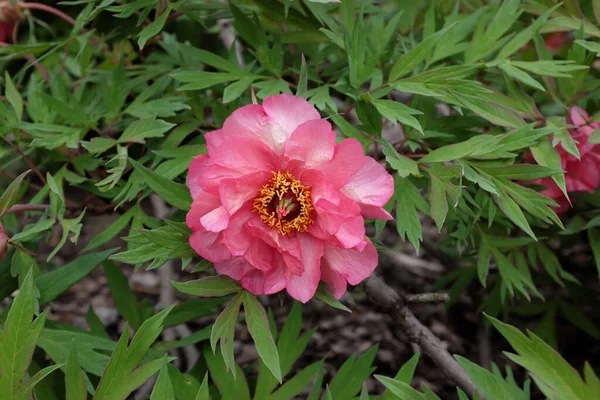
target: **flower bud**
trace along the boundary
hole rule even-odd
[[[4,42],[6,43],[12,41],[12,34],[16,24],[21,19],[21,15],[19,11],[16,6],[12,5],[9,1],[0,1],[0,42]]]

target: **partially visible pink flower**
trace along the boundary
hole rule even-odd
[[[0,1],[0,42],[11,43],[12,39],[13,31],[20,17],[20,14],[16,7],[11,4],[7,1]]]
[[[0,262],[2,262],[6,256],[7,252],[7,248],[9,240],[9,238],[5,233],[1,224],[0,225]]]
[[[554,53],[558,53],[565,46],[570,44],[573,39],[569,32],[554,32],[544,37],[544,41],[547,49]]]
[[[266,98],[262,105],[247,105],[235,111],[224,123],[223,128],[206,134],[207,155],[198,155],[189,167],[188,185],[194,201],[187,217],[187,224],[193,231],[189,243],[199,255],[213,262],[218,273],[240,281],[242,287],[255,294],[271,294],[286,289],[291,296],[304,303],[312,298],[321,280],[331,286],[333,295],[339,298],[345,293],[347,284],[357,285],[375,270],[378,260],[376,249],[365,235],[364,218],[393,219],[382,207],[393,195],[393,179],[379,163],[364,154],[363,146],[356,139],[345,139],[338,144],[330,123],[322,119],[316,109],[305,100],[285,94]]]
[[[568,193],[581,192],[592,192],[600,185],[600,144],[590,144],[589,139],[593,131],[600,128],[600,123],[596,122],[591,122],[588,114],[581,107],[575,106],[570,109],[570,115],[567,119],[568,124],[576,126],[576,128],[570,129],[569,132],[574,140],[578,142],[577,145],[580,155],[580,160],[569,153],[559,144],[557,148],[561,158],[561,165],[564,172],[565,170],[566,189]],[[555,200],[559,205],[556,211],[560,213],[568,209],[569,203],[560,189],[551,178],[544,178],[533,182],[547,187],[541,193]]]

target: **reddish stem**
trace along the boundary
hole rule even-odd
[[[16,204],[18,205],[13,205],[6,213],[6,214],[15,212],[32,211],[44,211],[49,207],[46,205],[38,205],[20,204]]]
[[[53,7],[44,4],[28,2],[29,3],[19,3],[18,7],[21,9],[35,9],[45,11],[53,14],[59,17],[73,25],[75,25],[75,21],[72,17]]]

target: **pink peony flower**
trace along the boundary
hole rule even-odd
[[[590,144],[588,141],[593,131],[600,128],[600,123],[596,122],[590,122],[590,117],[581,107],[575,106],[570,109],[570,115],[566,122],[577,127],[569,130],[573,139],[578,142],[577,146],[580,154],[580,160],[569,153],[559,144],[557,148],[560,155],[562,168],[565,172],[566,187],[567,193],[580,192],[592,192],[600,185],[600,144]],[[555,200],[559,205],[557,212],[563,212],[569,207],[569,203],[560,189],[552,179],[548,177],[533,182],[547,187],[541,193]]]
[[[189,167],[188,185],[194,201],[187,217],[187,224],[193,231],[189,243],[197,253],[214,264],[217,272],[240,281],[241,286],[255,294],[271,294],[286,289],[291,296],[304,303],[312,298],[321,279],[332,287],[332,294],[339,298],[345,293],[347,284],[356,285],[369,276],[376,268],[378,257],[375,248],[365,235],[364,218],[392,219],[391,215],[381,208],[393,194],[393,179],[379,163],[365,155],[362,145],[355,139],[346,139],[338,144],[330,123],[322,119],[316,109],[303,99],[285,94],[266,98],[262,105],[247,105],[235,111],[224,123],[223,128],[206,134],[207,155],[198,155]]]

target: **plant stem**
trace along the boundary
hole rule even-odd
[[[59,17],[73,25],[75,25],[75,21],[72,17],[53,7],[44,4],[32,2],[22,3],[17,4],[20,9],[35,9],[45,11],[53,14]]]
[[[17,212],[32,211],[44,211],[49,207],[46,205],[40,205],[20,204],[16,204],[18,205],[13,205],[5,214]]]

